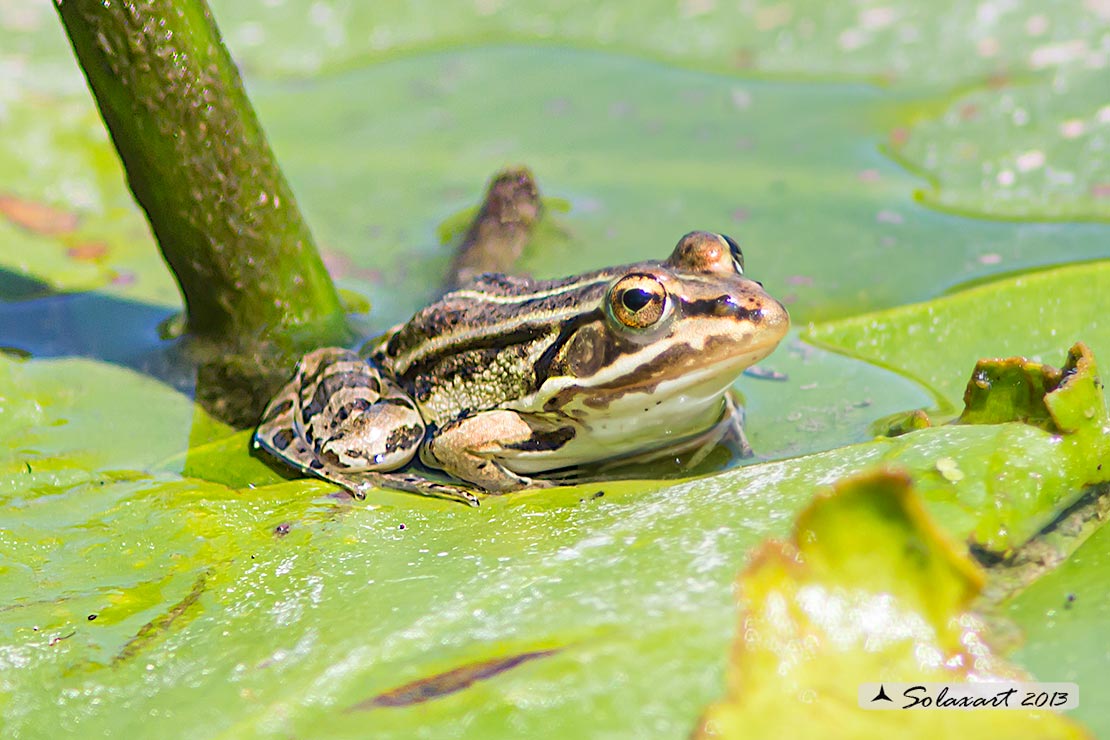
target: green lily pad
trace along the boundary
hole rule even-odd
[[[1047,5],[1031,0],[982,7],[952,0],[929,3],[872,3],[866,6],[832,5],[815,0],[755,0],[738,7],[710,0],[663,0],[599,6],[584,0],[560,0],[539,5],[488,0],[453,6],[449,14],[425,4],[391,4],[385,7],[290,0],[283,2],[214,0],[211,5],[232,51],[251,77],[309,77],[404,55],[474,44],[562,44],[585,48],[603,48],[681,66],[722,72],[805,79],[857,79],[907,85],[952,85],[1009,73],[1105,66],[1100,34],[1108,14],[1098,2],[1070,2]],[[0,25],[12,39],[8,47],[55,74],[45,77],[53,86],[73,84],[65,53],[47,49],[60,35],[49,2],[8,2],[0,6]]]
[[[1110,108],[1105,93],[1107,75],[1106,62],[1090,67],[1076,63],[1093,50],[1073,42],[1035,48],[1031,55],[1073,57],[1073,65],[1054,73],[1050,84],[1043,79],[970,92],[952,101],[941,115],[918,122],[909,132],[906,141],[893,146],[894,153],[932,182],[932,187],[921,190],[921,198],[929,205],[953,212],[1005,218],[1109,221],[1110,214]]]
[[[1059,427],[1049,411],[1046,402],[1047,395],[1056,391],[1064,375],[1064,371],[1041,363],[1032,362],[1020,357],[1014,358],[980,360],[976,365],[964,394],[964,410],[957,423],[985,424],[1021,421],[1052,431],[1059,431]]]
[[[983,357],[1024,356],[1037,363],[1064,354],[1075,341],[1084,341],[1096,356],[1110,356],[1110,293],[1104,287],[1110,284],[1110,261],[1075,265],[1002,279],[926,303],[910,305],[810,327],[803,337],[820,345],[894,370],[928,387],[942,413],[955,410],[965,386],[966,370]]]
[[[931,457],[939,488],[922,481],[922,489],[932,506],[953,508],[950,514],[969,528],[972,539],[988,550],[1004,553],[1021,544],[1078,499],[1084,489],[1110,480],[1110,439],[1106,401],[1094,358],[1084,344],[1078,344],[1069,352],[1062,370],[1020,359],[978,361],[965,392],[965,410],[956,423],[966,425],[989,425],[989,431],[969,433],[959,427],[929,427],[927,415],[910,414],[899,429],[898,446],[886,456],[924,469]],[[963,436],[969,447],[948,453],[935,444],[947,445]],[[955,499],[945,494],[945,486],[958,484]],[[934,306],[927,307],[928,315],[935,315]]]
[[[460,717],[468,717],[464,734],[685,734],[721,688],[724,654],[736,621],[729,583],[760,539],[782,535],[818,486],[870,465],[893,461],[911,470],[928,508],[951,538],[963,541],[982,526],[1015,543],[1037,531],[1078,485],[1051,433],[1023,423],[945,427],[679,482],[625,481],[487,499],[479,510],[394,492],[374,492],[359,505],[318,480],[284,480],[249,452],[246,433],[230,434],[199,417],[189,444],[187,418],[148,414],[138,406],[190,410],[183,396],[132,372],[82,360],[7,362],[25,403],[5,406],[8,435],[38,450],[33,466],[71,476],[24,480],[5,504],[5,524],[0,534],[0,646],[19,669],[0,671],[4,735],[40,735],[60,726],[76,731],[177,735],[184,720],[196,733],[364,735],[369,725],[383,738],[458,731]],[[74,454],[75,440],[127,434],[134,445],[98,445],[84,457]],[[967,474],[956,484],[939,473],[940,458]]]
[[[648,0],[644,2],[600,5],[583,0],[560,0],[539,5],[488,0],[454,6],[451,13],[437,13],[422,4],[393,4],[386,7],[293,0],[279,4],[225,1],[213,3],[217,18],[226,26],[229,44],[248,68],[261,74],[309,75],[412,52],[475,43],[561,43],[590,48],[602,47],[687,67],[797,78],[852,78],[892,82],[953,84],[998,73],[1102,61],[1100,31],[1108,16],[1099,4],[1074,2],[1047,6],[1032,0],[982,7],[951,0],[923,4],[905,3],[832,4],[816,1],[755,0],[738,6],[713,0]]]
[[[1107,413],[1102,394],[1103,384],[1099,377],[1095,361],[1088,348],[1081,343],[1071,349],[1062,368],[1056,368],[1018,358],[979,361],[964,394],[964,410],[957,423],[984,424],[1022,421],[1058,434],[1085,432],[1097,441],[1106,435]]]
[[[930,473],[916,483],[931,509],[950,532],[959,532],[987,550],[1003,554],[1021,545],[1078,499],[1086,488],[1110,481],[1110,439],[1106,402],[1094,359],[1085,345],[1078,344],[1069,352],[1062,370],[1018,359],[978,362],[965,394],[966,410],[954,426],[930,427],[922,423],[910,425],[884,454],[884,458]]]
[[[985,628],[970,610],[984,578],[973,563],[938,532],[915,497],[909,476],[888,469],[843,481],[800,513],[789,543],[767,543],[758,550],[739,581],[741,618],[729,668],[728,693],[701,717],[694,738],[762,736],[818,737],[834,726],[839,737],[871,737],[895,732],[899,737],[930,738],[938,735],[970,737],[989,733],[1015,738],[1088,738],[1082,727],[1059,715],[1042,711],[962,712],[868,712],[858,709],[857,686],[871,682],[944,682],[1022,680],[1024,672],[990,652]]]
[[[0,269],[37,278],[59,291],[105,290],[110,294],[149,304],[174,307],[181,305],[177,288],[149,234],[148,227],[125,185],[122,168],[87,91],[44,95],[36,88],[29,88],[13,100],[0,102],[0,117],[6,134],[0,140],[0,244]]]
[[[14,360],[0,353],[0,475],[4,483],[0,500],[9,502],[32,491],[43,492],[44,488],[73,486],[75,476],[85,482],[98,471],[137,471],[194,444],[201,445],[231,433],[231,429],[207,415],[188,398],[143,375],[111,365],[78,358],[31,362]],[[156,407],[157,415],[148,413]]]
[[[1110,663],[1110,656],[1102,646],[1101,635],[1110,617],[1110,599],[1106,598],[1104,587],[1110,567],[1110,528],[1102,527],[1095,532],[1068,560],[1012,599],[1005,613],[1020,630],[1022,641],[1013,654],[1014,659],[1045,680],[1076,682],[1085,696],[1099,692]],[[1082,701],[1072,716],[1087,723],[1096,736],[1105,737],[1110,730],[1110,716],[1101,710],[1098,702]]]
[[[344,288],[373,296],[377,329],[405,319],[433,294],[450,259],[438,238],[440,223],[475,205],[489,176],[508,162],[531,164],[546,195],[570,204],[526,254],[522,269],[549,276],[664,255],[682,233],[698,226],[740,237],[754,274],[789,303],[796,321],[819,320],[931,297],[956,282],[1062,261],[1106,257],[1105,227],[1066,223],[1032,229],[1019,224],[978,222],[936,213],[913,200],[922,180],[878,153],[889,129],[917,116],[923,103],[913,94],[858,85],[772,82],[675,69],[645,59],[552,48],[470,48],[407,56],[310,80],[273,79],[246,67],[252,96],[333,273]],[[34,233],[0,217],[1,268],[65,290],[99,289],[126,300],[176,309],[178,293],[127,190],[120,166],[75,68],[64,86],[39,87],[37,81],[72,56],[58,29],[41,21],[42,29],[14,34],[25,42],[2,47],[0,61],[22,69],[4,106],[3,195],[76,217],[78,226],[67,234]],[[291,5],[242,19],[246,25],[278,21]],[[892,277],[883,267],[893,260],[906,268]],[[268,46],[267,70],[280,50]],[[304,23],[290,27],[303,38]]]
[[[543,278],[666,255],[680,235],[695,226],[730,233],[741,241],[751,273],[787,303],[797,324],[932,297],[956,283],[1021,268],[1108,255],[1103,225],[1061,224],[1033,229],[1020,224],[974,221],[936,213],[913,201],[919,179],[892,166],[876,151],[889,119],[916,109],[916,103],[863,86],[760,82],[669,68],[638,59],[560,49],[483,48],[411,56],[307,82],[257,80],[250,89],[272,141],[342,286],[372,291],[381,328],[405,319],[434,293],[451,255],[439,242],[438,224],[475,205],[489,176],[506,163],[525,162],[534,170],[543,194],[569,203],[570,211],[550,214],[555,226],[527,249],[520,268]],[[405,116],[378,116],[380,110],[404,110]]]

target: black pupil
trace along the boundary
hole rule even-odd
[[[652,301],[653,295],[647,291],[640,289],[629,289],[622,294],[622,303],[629,311],[636,312],[642,309]]]

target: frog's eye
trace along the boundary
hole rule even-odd
[[[742,275],[744,272],[744,260],[742,251],[738,243],[732,238],[723,234],[717,235],[728,245],[733,265],[738,273]]]
[[[701,231],[695,231],[687,234],[680,239],[667,264],[683,271],[728,276],[739,274],[744,275],[744,258],[739,244],[732,238],[727,235]]]
[[[660,322],[668,312],[669,303],[666,289],[656,278],[648,274],[634,273],[621,278],[611,288],[608,297],[608,305],[611,315],[623,326],[634,329],[646,329]]]

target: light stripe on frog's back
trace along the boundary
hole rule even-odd
[[[519,295],[509,295],[469,289],[448,294],[444,299],[419,313],[379,349],[380,358],[398,375],[410,375],[415,365],[433,366],[440,358],[463,350],[497,348],[530,343],[548,334],[556,334],[563,322],[596,308],[603,297],[612,276],[607,272],[568,282],[544,282],[533,284],[532,289]]]
[[[444,298],[460,298],[488,303],[518,305],[523,302],[554,297],[611,281],[614,273],[607,270],[580,276],[571,280],[557,281],[542,281],[527,283],[522,280],[516,281],[508,280],[501,282],[490,279],[498,276],[488,276],[487,281],[478,285],[492,287],[496,290],[477,288],[463,288],[452,292]]]

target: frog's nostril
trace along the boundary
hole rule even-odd
[[[764,304],[761,308],[761,312],[765,325],[769,327],[777,328],[781,327],[784,332],[789,326],[790,322],[788,312],[782,304],[772,299]]]

